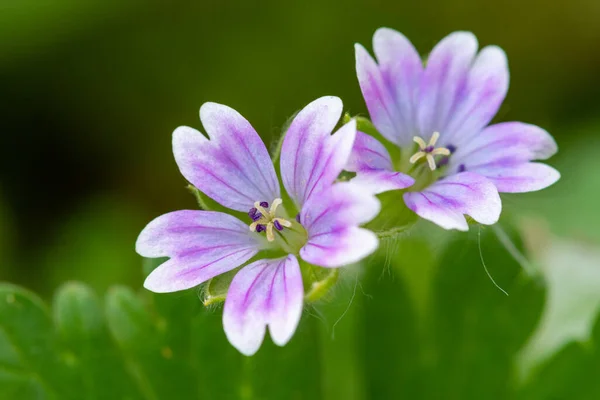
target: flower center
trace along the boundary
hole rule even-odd
[[[281,232],[286,227],[291,227],[293,223],[283,218],[277,217],[276,214],[277,209],[282,203],[282,199],[278,198],[273,201],[269,210],[267,211],[269,205],[266,201],[260,202],[255,202],[254,207],[249,210],[248,214],[253,221],[248,228],[252,231],[261,232],[265,231],[268,242],[272,242],[275,240],[274,229]]]
[[[451,153],[451,151],[449,148],[441,147],[435,147],[435,145],[440,136],[439,132],[434,132],[428,143],[425,142],[422,138],[417,136],[413,137],[414,142],[418,143],[419,151],[412,155],[409,160],[411,164],[414,164],[420,160],[420,159],[425,158],[430,168],[433,172],[437,168],[436,163],[435,156],[439,155],[448,157]]]

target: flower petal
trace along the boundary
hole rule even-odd
[[[261,237],[249,231],[248,226],[233,216],[219,212],[183,210],[165,214],[155,219],[146,226],[140,234],[136,243],[136,252],[145,257],[172,257],[158,267],[147,277],[144,285],[147,289],[157,293],[178,291],[193,287],[213,277],[238,267],[256,254],[261,247]]]
[[[497,166],[485,167],[479,167],[475,169],[477,173],[487,177],[497,188],[499,192],[514,193],[519,193],[535,191],[543,189],[553,184],[560,179],[560,173],[552,167],[542,163],[529,162],[510,166],[502,167]]]
[[[496,46],[487,46],[478,54],[468,74],[466,85],[461,92],[457,93],[454,106],[446,124],[439,130],[444,133],[444,138],[441,142],[442,145],[452,144],[459,147],[473,138],[491,121],[496,114],[507,93],[509,84],[509,74],[507,57],[504,51]]]
[[[188,127],[178,127],[173,134],[173,149],[176,161],[183,176],[201,191],[224,206],[239,211],[248,211],[256,201],[270,201],[280,196],[279,186],[273,165],[268,152],[259,136],[247,120],[236,111],[226,106],[214,103],[204,103],[200,110],[200,118],[211,140],[209,140],[196,130]]]
[[[369,135],[359,131],[357,131],[351,154],[345,168],[346,170],[356,172],[362,170],[380,169],[389,170],[393,170],[393,167],[390,155],[384,146],[376,139]]]
[[[231,344],[244,354],[248,356],[253,355],[259,348],[263,340],[267,324],[270,331],[273,342],[280,346],[284,345],[292,338],[300,319],[303,306],[304,289],[299,265],[295,256],[291,255],[284,258],[265,260],[260,260],[250,264],[239,271],[234,278],[229,288],[225,303],[223,315],[223,324],[226,335]]]
[[[537,159],[546,159],[556,153],[557,149],[556,143],[550,134],[537,126],[518,122],[507,122],[489,126],[462,147],[458,147],[456,151],[452,156],[448,171],[464,170],[477,173],[486,177],[495,184],[500,192],[528,192],[542,189],[554,183],[560,178],[560,174],[552,168],[544,164],[528,162]]]
[[[557,150],[556,143],[550,134],[541,128],[533,125],[517,122],[506,122],[489,126],[482,131],[466,144],[457,148],[451,159],[450,170],[457,169],[462,163],[468,171],[478,172],[478,167],[485,167],[514,165],[537,159],[546,159],[555,154]]]
[[[409,40],[402,34],[392,29],[386,28],[380,28],[375,33],[373,39],[373,47],[378,63],[380,73],[398,112],[394,133],[394,142],[402,146],[408,146],[412,144],[412,138],[416,132],[417,122],[417,111],[416,107],[419,88],[423,72],[423,65],[420,55]],[[390,105],[389,108],[393,109],[395,107]]]
[[[389,170],[379,169],[381,170],[363,170],[357,173],[356,177],[350,181],[363,189],[373,194],[379,194],[387,191],[403,189],[411,186],[414,184],[415,180],[411,177],[402,173]]]
[[[342,112],[342,103],[339,98],[330,96],[317,99],[308,105],[295,117],[286,133],[281,152],[281,172],[283,183],[288,193],[300,209],[312,194],[316,194],[334,182],[346,164],[350,155],[356,132],[356,121],[352,120],[341,128],[334,135],[330,135],[339,120]]]
[[[421,83],[419,96],[418,113],[419,128],[421,134],[426,140],[436,131],[445,136],[445,129],[453,111],[454,107],[466,84],[471,66],[478,47],[476,36],[469,32],[454,32],[447,36],[435,46],[428,58],[426,68]]]
[[[399,109],[394,100],[392,93],[377,64],[364,47],[357,43],[355,46],[356,68],[357,76],[362,93],[373,124],[382,135],[391,142],[400,145],[402,141],[398,131],[400,125],[401,117]]]
[[[418,114],[420,131],[424,135],[429,135],[436,131],[443,133],[443,129],[449,117],[457,97],[465,84],[473,60],[477,50],[477,40],[471,32],[454,32],[446,37],[436,45],[429,56],[421,84]]]
[[[488,225],[498,222],[501,210],[501,201],[497,190],[493,183],[483,176],[469,172],[465,172],[450,176],[436,182],[421,192],[409,192],[404,194],[404,199],[407,206],[422,218],[429,220],[446,229],[468,230],[468,225],[463,214],[469,215],[477,222]]]
[[[375,234],[370,231],[358,227],[358,225],[369,221],[377,215],[380,209],[380,203],[372,194],[351,182],[336,183],[330,189],[311,199],[301,211],[300,218],[302,224],[308,233],[308,241],[300,251],[300,255],[306,262],[325,267],[338,267],[358,261],[373,252],[378,247],[378,240]]]

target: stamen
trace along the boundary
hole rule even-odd
[[[278,217],[273,219],[274,223],[277,223],[284,227],[291,227],[292,225],[292,223],[291,222],[286,220],[282,218],[278,218]],[[280,228],[279,230],[281,230]]]
[[[460,172],[458,173],[466,171],[466,168],[464,164],[460,164],[458,168],[458,172]]]
[[[254,203],[254,207],[248,211],[248,215],[252,218],[253,222],[249,226],[250,231],[259,233],[265,231],[267,239],[270,242],[275,240],[274,233],[274,228],[281,232],[286,227],[291,227],[292,223],[285,219],[276,216],[277,209],[282,203],[282,199],[278,198],[273,200],[270,209],[267,211],[269,203],[264,201]]]
[[[271,206],[270,211],[271,217],[275,217],[275,213],[278,206],[282,204],[282,199],[278,198],[274,200]],[[266,201],[265,204],[267,204]]]
[[[249,217],[253,220],[251,221],[258,221],[261,217],[261,215],[256,208],[252,207],[248,212]]]
[[[437,148],[435,146],[440,136],[439,132],[434,132],[427,145],[424,140],[417,136],[413,137],[413,141],[417,143],[419,147],[419,151],[416,152],[409,160],[410,164],[414,164],[422,158],[425,157],[429,167],[432,171],[436,169],[436,164],[434,156],[440,155],[448,157],[453,151],[448,148],[441,147]],[[440,161],[440,166],[444,165],[444,160],[447,164],[447,158]],[[452,147],[454,150],[455,148],[453,145]]]
[[[273,224],[274,223],[269,223],[268,225],[267,223],[266,232],[267,240],[270,242],[274,241]]]
[[[261,206],[261,203],[257,202],[255,202],[254,205],[257,210],[261,215],[262,213],[262,217],[268,218],[270,214]],[[263,203],[265,203],[264,201]]]
[[[414,141],[418,144],[419,148],[423,149],[423,148],[427,147],[427,145],[423,139],[417,136],[414,136],[413,138],[413,142]]]
[[[426,159],[431,170],[434,171],[436,168],[436,164],[434,158],[431,154],[427,154],[426,157]]]
[[[426,156],[426,153],[421,151],[420,151],[416,153],[409,159],[410,163],[413,164],[415,163],[420,159],[425,156]]]
[[[440,155],[449,156],[451,153],[449,149],[445,148],[436,148],[428,152],[432,155]]]

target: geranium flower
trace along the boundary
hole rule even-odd
[[[559,180],[559,172],[547,165],[530,161],[549,158],[557,151],[556,143],[546,131],[536,126],[518,122],[507,122],[488,126],[504,99],[509,86],[509,74],[505,52],[497,46],[487,46],[478,53],[478,44],[474,35],[467,32],[453,32],[435,46],[424,64],[414,47],[401,33],[382,27],[374,34],[373,45],[377,63],[359,43],[355,46],[357,76],[373,124],[383,137],[400,149],[392,160],[385,146],[373,138],[361,132],[357,134],[352,157],[347,169],[357,172],[356,180],[376,193],[405,188],[414,178],[414,184],[402,194],[407,207],[420,216],[447,229],[468,230],[465,213],[481,224],[495,224],[502,210],[499,192],[528,192],[542,189]]]
[[[225,302],[223,320],[225,333],[231,343],[243,354],[253,355],[261,345],[268,325],[273,342],[281,346],[290,340],[299,322],[303,307],[304,287],[299,257],[307,263],[327,268],[336,268],[358,261],[375,250],[378,244],[377,235],[358,226],[372,219],[379,212],[379,202],[375,197],[347,182],[334,183],[350,155],[356,132],[356,121],[351,121],[331,135],[342,114],[342,102],[337,97],[323,97],[306,106],[292,121],[282,144],[280,160],[281,179],[287,195],[281,195],[279,182],[270,156],[259,136],[247,120],[234,110],[224,105],[205,103],[200,110],[200,118],[209,138],[189,127],[178,127],[173,134],[173,152],[182,175],[202,192],[223,206],[232,210],[232,214],[210,211],[185,210],[168,213],[149,223],[141,233],[136,244],[137,253],[146,257],[171,257],[147,277],[144,286],[154,292],[173,292],[194,287],[218,275],[242,266],[264,249],[281,256],[276,258],[262,258],[242,267],[232,280]]]

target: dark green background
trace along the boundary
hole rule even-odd
[[[520,248],[525,224],[543,225],[543,234],[529,234],[528,242],[550,234],[554,240],[580,243],[592,253],[587,268],[599,271],[600,215],[600,2],[589,0],[483,2],[479,1],[237,1],[0,0],[0,280],[22,285],[50,303],[57,288],[67,281],[82,281],[106,301],[55,320],[56,328],[40,313],[38,330],[49,342],[42,345],[0,340],[0,398],[42,398],[49,393],[79,398],[127,398],[286,398],[369,399],[423,398],[444,399],[521,398],[560,399],[599,398],[598,378],[600,361],[594,340],[555,349],[551,358],[538,366],[527,382],[519,384],[517,353],[537,326],[547,294],[543,279],[529,280],[489,229],[482,229],[482,250],[491,274],[511,296],[505,298],[485,276],[477,246],[477,226],[468,234],[446,234],[425,224],[422,232],[382,243],[382,250],[362,267],[357,281],[355,271],[345,273],[335,292],[315,307],[309,307],[293,340],[282,350],[267,342],[255,358],[245,359],[227,344],[221,328],[221,309],[203,310],[196,291],[154,297],[140,289],[144,278],[141,258],[134,253],[135,237],[150,219],[167,211],[196,207],[171,156],[171,131],[180,124],[200,127],[197,110],[204,101],[222,102],[240,111],[271,145],[289,116],[321,95],[339,95],[351,114],[367,112],[355,78],[353,44],[358,41],[371,50],[371,36],[380,25],[396,29],[408,36],[423,54],[453,30],[473,30],[482,45],[497,44],[507,51],[511,73],[511,90],[496,120],[519,120],[540,125],[555,135],[560,151],[550,162],[564,175],[556,186],[540,193],[504,196],[506,217],[502,222]],[[32,318],[9,307],[0,313],[0,325],[17,336],[31,331]],[[129,320],[125,288],[108,289],[117,283],[139,293],[139,316]],[[1,345],[14,345],[28,362],[12,364]],[[67,334],[60,324],[83,317],[82,330]],[[88,289],[68,285],[64,296],[80,301]],[[27,389],[37,376],[53,388],[48,392]],[[97,368],[84,379],[76,373],[86,363]],[[63,377],[52,367],[49,358],[67,369]],[[25,386],[11,382],[12,376],[25,376]],[[97,322],[84,323],[90,314],[97,315]],[[352,298],[351,307],[331,332]],[[3,397],[2,385],[13,384]],[[529,259],[544,259],[526,251]]]

